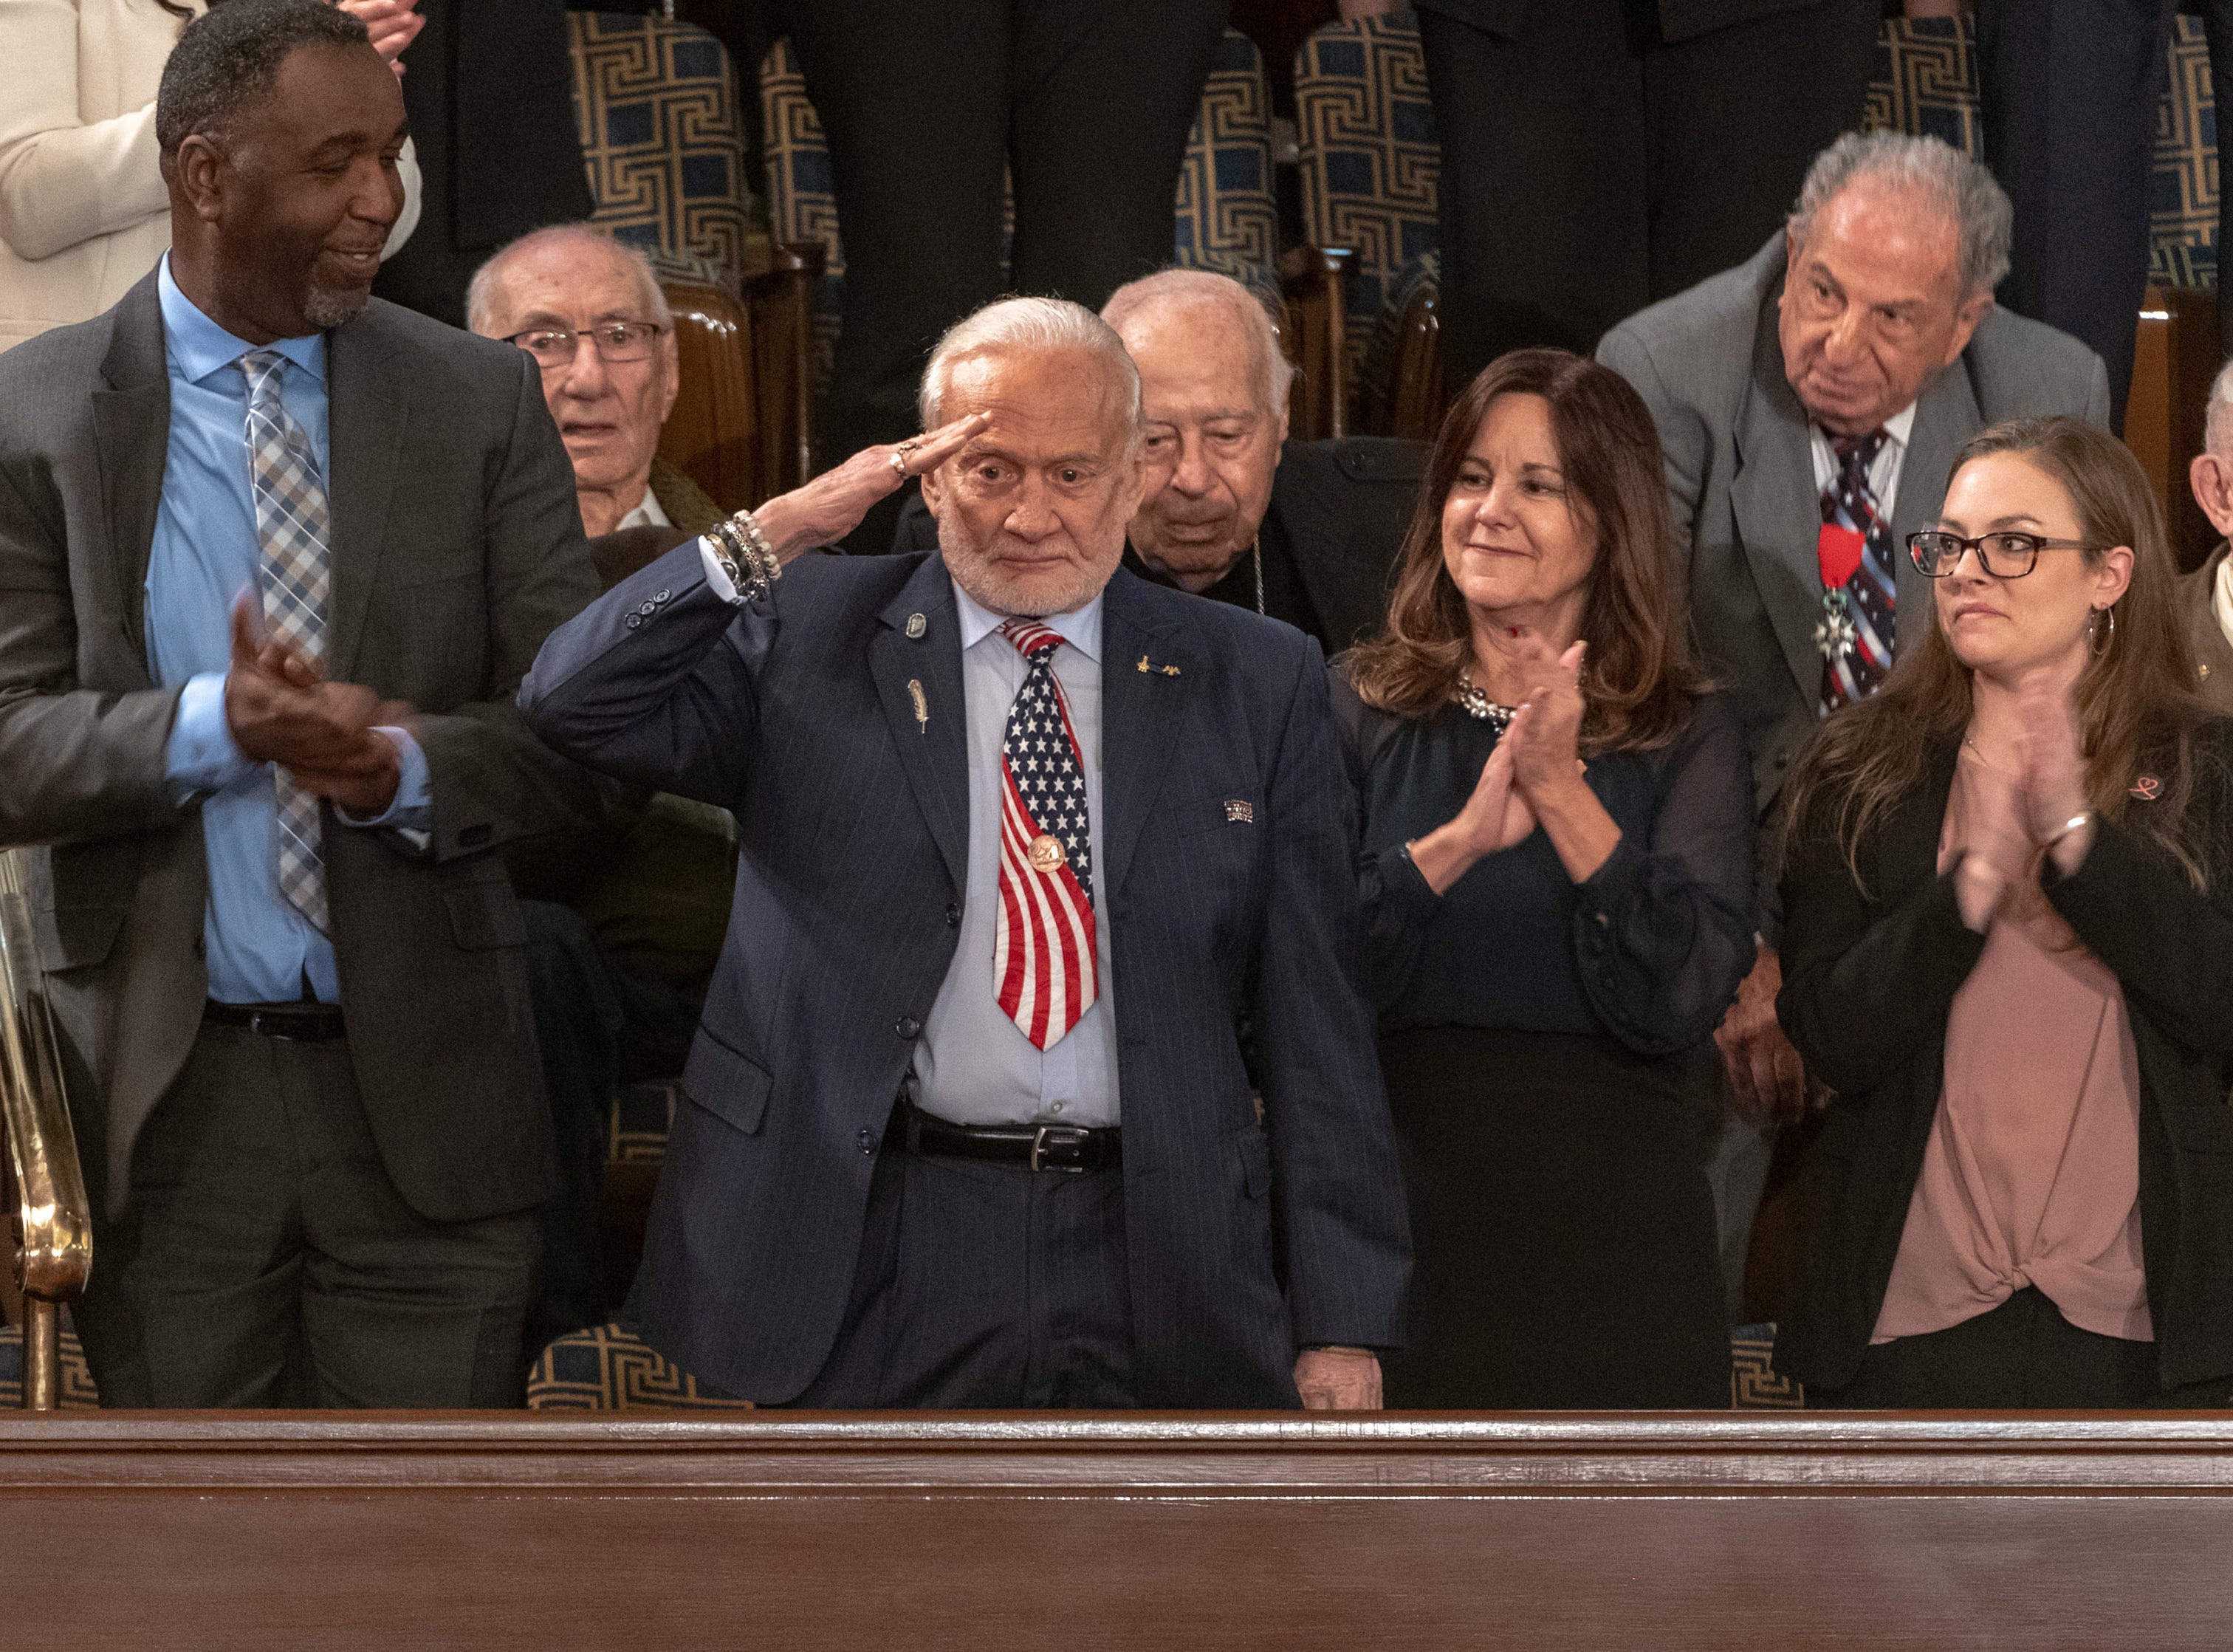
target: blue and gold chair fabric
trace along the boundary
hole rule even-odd
[[[2209,54],[2201,18],[2182,15],[2174,18],[2167,93],[2159,108],[2151,198],[2151,283],[2172,287],[2215,287],[2217,276],[2216,240],[2218,225],[2220,171]]]
[[[735,80],[726,50],[713,36],[692,25],[653,16],[570,11],[576,116],[595,205],[593,220],[622,241],[648,251],[692,255],[721,268],[732,289],[752,267],[750,192]]]
[[[1737,1327],[1732,1330],[1732,1408],[1735,1409],[1791,1410],[1805,1408],[1803,1386],[1774,1370],[1770,1364],[1776,1333],[1776,1325],[1772,1322]]]
[[[824,275],[814,294],[811,312],[812,377],[817,391],[828,385],[843,303],[844,256],[838,226],[830,154],[791,43],[787,38],[777,40],[762,59],[759,78],[771,230],[777,245],[819,244],[826,255]]]
[[[1296,55],[1295,80],[1302,216],[1305,237],[1313,246],[1348,248],[1356,255],[1345,278],[1344,304],[1352,369],[1359,369],[1393,289],[1417,261],[1438,250],[1440,153],[1416,21],[1409,11],[1324,25],[1307,38]]]
[[[616,1093],[608,1122],[606,1161],[609,1165],[654,1165],[662,1163],[676,1109],[677,1085],[671,1082],[650,1082],[625,1085]]]
[[[62,1387],[60,1402],[63,1408],[95,1408],[99,1404],[99,1395],[78,1338],[65,1321],[61,1337]],[[18,1327],[0,1324],[0,1413],[22,1408],[24,1377],[23,1332]]]
[[[1175,206],[1174,262],[1183,267],[1210,270],[1235,277],[1276,298],[1279,230],[1273,166],[1269,88],[1261,55],[1246,35],[1228,29],[1205,82],[1200,112],[1188,137],[1179,174]]]
[[[677,1369],[620,1324],[607,1324],[560,1337],[547,1346],[531,1371],[526,1386],[526,1404],[531,1409],[608,1411],[650,1409],[730,1412],[753,1409],[752,1402],[703,1393],[695,1379]]]
[[[2215,114],[2206,42],[2200,18],[2179,15],[2170,42],[2168,88],[2158,109],[2152,191],[2150,283],[2177,288],[2215,287],[2219,177]],[[1864,125],[1941,138],[1973,159],[1983,159],[1974,25],[1965,18],[1886,21],[1882,27]]]

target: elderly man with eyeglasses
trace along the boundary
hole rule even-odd
[[[672,543],[705,530],[724,515],[687,476],[656,456],[661,431],[677,394],[679,382],[672,314],[644,255],[584,224],[565,224],[535,231],[497,252],[474,276],[467,295],[468,322],[474,333],[513,342],[537,359],[547,401],[574,465],[585,532],[594,540],[627,528],[673,528]]]

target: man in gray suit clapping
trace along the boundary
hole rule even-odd
[[[520,959],[521,923],[498,850],[597,810],[602,787],[529,736],[510,697],[545,634],[596,592],[567,459],[528,356],[370,299],[369,286],[402,198],[395,166],[406,125],[397,82],[354,17],[311,0],[235,0],[186,27],[162,78],[155,122],[174,226],[169,257],[107,314],[27,342],[0,360],[0,844],[29,845],[37,932],[95,1208],[96,1265],[77,1318],[105,1402],[130,1406],[514,1404],[537,1237],[531,1211],[553,1190],[550,1138]]]
[[[1845,136],[1815,159],[1787,225],[1749,261],[1627,320],[1602,340],[1597,354],[1635,385],[1652,410],[1663,450],[1673,523],[1688,550],[1688,580],[1697,636],[1743,708],[1753,756],[1756,803],[1772,825],[1783,774],[1820,715],[1872,691],[1915,627],[1933,622],[1928,582],[1908,557],[1905,536],[1935,520],[1954,452],[1979,429],[2006,418],[2067,413],[2106,426],[2110,402],[2104,367],[2092,350],[2053,328],[1994,308],[1993,289],[2008,268],[2011,215],[2007,197],[1985,170],[1937,140],[1880,132]],[[1736,1270],[1767,1161],[1761,1131],[1804,1108],[1802,1064],[1774,1021],[1779,986],[1770,830],[1765,832],[1760,957],[1716,1038],[1741,1122],[1731,1132],[1749,1166],[1718,1180],[1726,1257]]]

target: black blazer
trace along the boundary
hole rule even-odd
[[[1820,0],[1657,0],[1649,9],[1658,27],[1660,42],[1673,43],[1780,12],[1802,10]],[[1511,41],[1520,39],[1532,11],[1538,25],[1551,22],[1553,8],[1537,0],[1415,0],[1418,10],[1433,11]]]
[[[1795,842],[1782,881],[1786,922],[1780,1019],[1809,1066],[1836,1094],[1815,1152],[1814,1219],[1799,1299],[1780,1328],[1775,1366],[1810,1386],[1836,1389],[1857,1375],[1885,1291],[1943,1088],[1944,1037],[1952,999],[1984,946],[1958,916],[1952,878],[1934,870],[1959,744],[1948,739],[1935,751],[1927,782],[1861,844],[1865,894],[1835,842],[1817,836]],[[2178,867],[2119,824],[2105,821],[2080,871],[2063,878],[2049,862],[2041,877],[2048,901],[2122,985],[2137,1050],[2141,1086],[2139,1177],[2144,1265],[2165,1388],[2233,1375],[2233,1123],[2228,1121],[2228,1082],[2233,1079],[2233,719],[2210,719],[2196,740],[2210,894],[2197,893]]]

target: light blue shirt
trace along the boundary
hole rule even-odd
[[[231,609],[239,593],[255,590],[260,556],[246,446],[247,383],[238,361],[254,347],[226,332],[190,302],[173,280],[166,254],[158,273],[171,403],[166,468],[145,587],[148,668],[160,684],[184,686],[166,751],[166,777],[182,806],[200,797],[209,882],[204,942],[211,997],[231,1003],[340,998],[333,946],[285,898],[277,881],[274,765],[251,761],[234,741],[224,712],[223,688],[231,658]],[[325,337],[320,335],[275,342],[283,358],[281,400],[309,437],[321,475],[330,475]],[[401,751],[401,782],[394,802],[384,816],[350,825],[422,829],[429,823],[431,788],[425,753],[404,730],[387,729]]]
[[[955,958],[928,1018],[913,1062],[919,1106],[939,1117],[967,1124],[1045,1123],[1106,1126],[1120,1122],[1110,979],[1110,937],[1106,884],[1097,875],[1095,894],[1097,996],[1071,1031],[1042,1052],[999,1006],[993,978],[1005,735],[1009,710],[1029,671],[1021,653],[996,630],[1003,620],[957,588],[968,752],[969,828],[963,914]],[[1102,598],[1075,611],[1041,621],[1064,639],[1051,667],[1067,701],[1084,770],[1092,867],[1105,869],[1100,726]]]

